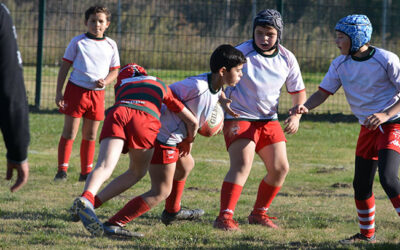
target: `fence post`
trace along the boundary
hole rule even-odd
[[[384,48],[386,47],[386,35],[387,17],[387,0],[383,0],[382,3],[382,27],[381,36],[382,42],[381,47]]]
[[[122,47],[121,40],[122,27],[121,20],[121,2],[122,1],[118,0],[117,13],[118,18],[117,25],[117,32],[118,44],[118,48],[120,52],[121,49],[121,45]]]
[[[252,18],[253,20],[256,16],[257,12],[257,0],[252,0]]]
[[[42,64],[43,58],[42,60],[43,50],[43,42],[44,30],[45,10],[46,0],[40,0],[39,7],[39,13],[38,34],[37,54],[36,71],[36,81],[35,102],[35,108],[40,109],[41,94],[41,90],[42,68]]]
[[[284,0],[276,0],[276,3],[277,9],[280,13],[283,19],[284,12],[283,14],[284,8]]]

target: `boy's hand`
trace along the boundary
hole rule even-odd
[[[99,88],[104,88],[106,85],[106,81],[104,79],[100,79],[96,81],[96,86]]]
[[[55,100],[55,104],[56,102],[57,107],[62,108],[64,108],[64,102],[63,95],[61,94],[57,94]]]
[[[230,107],[231,102],[232,104],[232,100],[227,98],[220,98],[219,101],[221,105],[221,106],[225,112],[226,112],[230,115],[236,118],[240,117],[239,116],[239,114],[235,113]]]
[[[16,169],[17,171],[17,179],[14,185],[10,188],[11,192],[14,192],[18,190],[25,185],[28,180],[29,174],[29,166],[27,161],[23,162],[25,163],[18,164],[9,162],[7,162],[7,167],[6,180],[11,180],[11,179],[13,175],[13,170]]]
[[[179,157],[183,157],[188,155],[191,151],[193,144],[194,138],[191,139],[185,138],[182,142],[178,144],[179,153]]]
[[[380,125],[390,119],[390,116],[385,113],[375,113],[375,114],[368,116],[364,122],[364,126],[369,129],[372,130],[374,130],[380,126],[378,125]]]
[[[302,104],[299,104],[295,106],[290,109],[289,110],[289,115],[301,114],[305,114],[309,112],[308,108]]]
[[[288,134],[294,134],[298,131],[299,125],[300,116],[299,116],[295,114],[288,117],[284,122],[285,125],[284,132]]]

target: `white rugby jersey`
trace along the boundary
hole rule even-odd
[[[277,52],[270,56],[266,56],[259,53],[253,48],[253,40],[249,40],[235,47],[243,52],[247,60],[243,67],[243,76],[237,85],[233,87],[226,87],[225,92],[227,97],[232,99],[231,108],[241,116],[237,119],[255,120],[278,119],[278,104],[282,86],[286,83],[286,89],[289,93],[294,94],[305,90],[305,88],[298,63],[294,55],[288,50],[281,45],[278,46]],[[225,115],[225,119],[235,119],[227,113]]]
[[[104,79],[108,75],[109,71],[120,67],[120,62],[118,50],[115,41],[107,37],[101,40],[89,38],[86,34],[81,34],[72,39],[67,48],[63,57],[63,60],[72,63],[73,69],[69,79],[70,81],[79,86],[87,89],[96,90],[101,90],[105,88],[97,88],[95,82],[100,79]]]
[[[358,119],[360,124],[364,124],[365,119],[372,114],[384,111],[389,108],[399,100],[400,84],[400,65],[398,56],[391,52],[378,48],[374,48],[370,55],[363,60],[353,58],[349,55],[342,55],[333,60],[328,71],[320,85],[320,89],[324,90],[333,95],[342,85],[349,104],[353,113]],[[400,112],[389,119],[393,120],[400,117]]]
[[[190,77],[178,82],[174,83],[169,86],[178,99],[194,114],[198,121],[200,126],[204,123],[211,114],[214,107],[217,103],[221,94],[221,89],[215,92],[211,87],[211,73],[205,73],[197,76]],[[164,144],[171,145],[173,146],[181,142],[187,136],[187,132],[185,124],[177,115],[169,110],[163,105],[161,112],[161,117],[160,119],[162,126],[158,135],[157,140]]]

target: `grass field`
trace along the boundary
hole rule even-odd
[[[357,123],[345,122],[316,122],[305,119],[296,135],[287,136],[288,141],[287,146],[291,169],[283,187],[271,206],[269,214],[278,217],[277,222],[282,229],[276,230],[248,224],[247,217],[254,203],[259,182],[265,174],[265,169],[260,160],[256,159],[235,211],[235,218],[240,224],[241,232],[225,232],[213,229],[212,224],[219,211],[219,193],[222,181],[229,167],[228,158],[221,135],[211,138],[198,137],[193,152],[196,166],[187,182],[183,197],[182,205],[193,208],[202,208],[207,212],[200,221],[181,223],[167,227],[161,223],[159,218],[163,208],[162,204],[128,224],[126,229],[146,233],[144,238],[125,241],[91,237],[81,224],[70,221],[67,211],[75,197],[82,192],[84,184],[77,181],[79,174],[79,152],[80,136],[76,141],[71,158],[68,181],[63,183],[54,183],[53,178],[56,172],[57,146],[63,123],[63,116],[58,114],[46,114],[30,113],[31,139],[29,155],[31,169],[29,183],[17,193],[9,193],[11,182],[5,181],[5,147],[1,138],[0,150],[3,154],[0,160],[0,249],[149,249],[172,248],[201,249],[346,249],[336,242],[359,231],[352,187],[354,149],[359,127]],[[376,224],[378,243],[373,247],[377,249],[389,249],[398,248],[400,237],[398,232],[399,218],[376,178],[374,192],[376,196]],[[142,193],[150,188],[149,178],[147,175],[142,181],[122,195],[111,200],[96,211],[102,222],[111,216],[133,197]],[[114,177],[126,170],[129,158],[125,155],[120,158]],[[348,249],[363,249],[371,247],[362,244]]]

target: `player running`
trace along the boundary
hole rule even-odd
[[[290,112],[303,114],[317,107],[342,87],[352,111],[361,125],[356,149],[355,164],[355,171],[353,183],[355,203],[358,215],[360,232],[349,238],[339,241],[343,244],[352,244],[362,241],[372,243],[376,243],[375,230],[375,200],[372,188],[375,174],[377,169],[379,174],[381,184],[397,212],[400,216],[400,185],[398,174],[400,159],[400,104],[399,100],[400,94],[400,64],[398,56],[393,53],[380,48],[374,47],[369,44],[372,32],[372,26],[367,16],[363,15],[349,15],[339,20],[335,27],[336,33],[336,43],[340,51],[341,55],[332,61],[329,70],[320,84],[319,89],[302,105],[298,105],[292,108]]]
[[[163,102],[165,108],[169,110],[179,118],[189,137],[194,137],[198,127],[196,118],[179,100],[175,98],[169,87],[159,79],[148,75],[144,68],[136,64],[131,63],[123,67],[120,72],[115,87],[115,104],[108,111],[100,137],[100,150],[96,167],[88,177],[81,197],[76,198],[71,209],[75,221],[81,219],[86,228],[94,235],[102,235],[104,229],[105,235],[114,236],[123,233],[133,236],[140,236],[140,234],[132,233],[116,225],[103,225],[95,219],[94,208],[99,201],[95,196],[103,183],[110,177],[117,164],[120,154],[129,152],[130,161],[129,168],[124,174],[113,181],[117,190],[125,190],[141,179],[146,174],[154,149],[154,144],[161,125],[160,120],[160,110]]]
[[[181,198],[186,180],[195,163],[191,153],[195,134],[188,134],[181,118],[163,107],[161,118],[162,126],[156,140],[154,153],[149,170],[151,181],[151,190],[131,200],[116,214],[103,224],[105,233],[109,227],[122,229],[127,223],[147,212],[162,201],[166,200],[165,209],[162,216],[162,221],[167,224],[174,220],[183,219],[192,219],[203,215],[204,211],[199,209],[191,210],[182,210],[180,204]],[[242,53],[230,45],[221,45],[212,54],[210,60],[211,72],[188,78],[170,85],[172,91],[193,113],[201,125],[207,120],[218,101],[222,101],[226,109],[229,110],[229,100],[225,100],[222,90],[223,85],[233,86],[239,81],[242,75],[242,66],[247,61]],[[103,202],[119,193],[112,191],[117,183],[106,187],[105,193],[114,195],[101,198]],[[115,231],[115,237],[132,237],[132,233],[124,229]],[[92,219],[100,223],[93,210]],[[92,232],[89,225],[84,226]],[[124,174],[117,178],[122,178]]]

